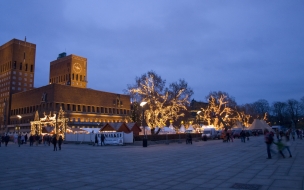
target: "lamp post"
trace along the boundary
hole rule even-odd
[[[20,129],[20,125],[22,116],[21,115],[17,115],[19,121],[17,127],[16,125],[16,130],[18,133],[19,135]]]
[[[200,126],[200,115],[201,111],[197,111],[198,118],[199,128]]]
[[[178,134],[179,132],[179,139],[178,143],[182,143],[180,134],[181,132],[179,130]],[[180,129],[182,127],[184,122],[182,120],[181,122],[181,126]]]
[[[147,147],[147,140],[145,126],[143,126],[144,114],[144,105],[145,105],[148,103],[144,101],[140,103],[140,105],[142,108],[142,125],[144,132],[143,143],[143,147]]]

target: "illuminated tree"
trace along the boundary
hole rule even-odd
[[[226,94],[225,96],[224,94],[220,95],[218,99],[217,99],[211,95],[209,98],[209,103],[207,108],[202,110],[200,113],[201,114],[203,119],[208,122],[208,125],[212,125],[216,128],[218,129],[222,128],[226,126],[226,123],[229,123],[231,119],[232,118],[228,116],[231,115],[232,115],[233,111],[234,110],[227,106],[228,103]]]
[[[146,122],[148,126],[152,129],[159,127],[165,127],[168,120],[175,120],[184,115],[181,111],[183,110],[187,110],[186,105],[189,104],[189,99],[193,92],[188,86],[184,80],[179,80],[179,82],[173,83],[169,85],[169,88],[165,88],[165,80],[164,80],[154,72],[150,71],[148,73],[136,78],[136,84],[132,86],[128,86],[128,90],[133,100],[139,102],[143,101],[147,102],[144,113]]]
[[[203,120],[208,122],[208,125],[213,125],[215,128],[220,129],[224,128],[226,129],[232,127],[236,122],[237,121],[241,122],[244,126],[249,126],[249,123],[251,116],[244,111],[242,110],[237,110],[239,109],[234,99],[234,98],[229,96],[228,93],[219,91],[220,92],[211,92],[207,97],[209,101],[207,108],[204,109],[199,113],[201,118],[203,118]]]

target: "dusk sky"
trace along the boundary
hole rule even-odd
[[[56,59],[59,53],[75,54],[88,59],[88,88],[121,94],[128,84],[135,84],[135,77],[153,70],[169,83],[184,79],[194,91],[193,99],[203,102],[210,91],[223,91],[234,97],[238,104],[252,103],[260,99],[267,99],[270,104],[275,101],[285,101],[292,98],[298,100],[304,96],[304,0],[298,0],[253,0],[249,1],[220,0],[204,1],[184,0],[120,1],[112,0],[108,1],[92,0],[87,1],[79,0],[54,0],[50,1],[30,0],[26,1],[0,0],[0,7],[1,14],[0,21],[1,32],[0,39],[1,45],[14,38],[23,40],[26,35],[27,41],[37,45],[36,54],[35,87],[40,87],[48,84],[50,62]]]

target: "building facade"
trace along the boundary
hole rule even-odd
[[[28,132],[30,128],[29,122],[33,120],[36,111],[38,111],[40,119],[47,115],[53,117],[59,110],[61,106],[65,113],[65,117],[69,119],[68,126],[72,128],[91,127],[103,127],[103,125],[109,122],[128,122],[130,113],[130,95],[125,95],[112,93],[83,88],[74,87],[66,85],[58,84],[54,83],[49,85],[24,92],[18,93],[12,95],[11,116],[11,120],[10,133],[15,130],[14,126],[21,125],[20,132]],[[21,118],[17,116],[21,116]]]
[[[2,129],[6,127],[10,122],[10,112],[12,99],[11,98],[14,93],[30,90],[34,88],[34,79],[35,63],[36,49],[36,45],[32,43],[26,42],[26,39],[23,41],[17,39],[13,39],[8,42],[0,46],[0,99],[0,121]]]
[[[49,84],[55,83],[72,86],[83,88],[87,88],[87,59],[76,55],[71,54],[73,55],[66,56],[66,52],[59,54],[57,60],[53,61],[50,63],[50,67]]]

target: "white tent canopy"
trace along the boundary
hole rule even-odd
[[[160,130],[159,134],[176,134],[175,130],[170,128],[171,127],[164,127]]]
[[[272,131],[272,128],[263,120],[255,119],[249,128],[251,130],[255,130],[259,129],[264,131],[266,128],[268,131]]]
[[[140,126],[141,132],[139,132],[139,135],[145,135],[143,134],[150,135],[151,135],[151,131],[150,127],[146,126],[144,127]]]
[[[185,132],[185,128],[184,125],[181,125],[180,129],[179,130],[180,133],[184,133]]]
[[[194,129],[192,125],[190,125],[187,129],[187,130],[191,130],[194,131]]]

